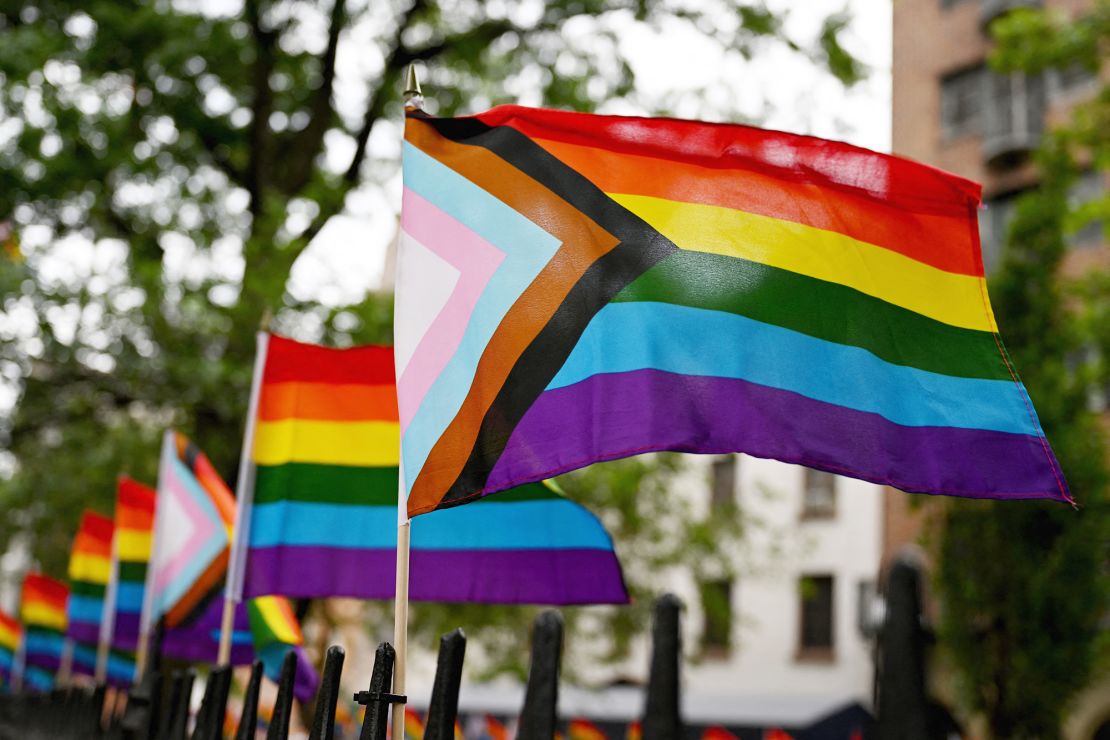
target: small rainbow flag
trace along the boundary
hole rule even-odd
[[[68,569],[70,594],[67,604],[67,625],[66,636],[77,642],[95,646],[98,642],[106,592],[111,576],[111,556],[114,525],[112,519],[87,509],[82,515],[77,533],[73,541]]]
[[[205,455],[182,435],[167,430],[164,438],[160,463],[153,550],[147,574],[145,600],[141,623],[146,632],[159,619],[164,617],[168,628],[180,624],[203,605],[204,600],[213,594],[225,575],[229,552],[230,532],[234,519],[235,505],[234,498]]]
[[[394,597],[399,439],[393,350],[379,345],[336,350],[263,334],[259,352],[264,355],[253,457],[255,465],[244,595],[279,594],[301,597],[345,596],[375,600]],[[467,507],[412,522],[410,599],[421,601],[566,604],[627,603],[628,598],[610,536],[592,512],[562,496],[552,485],[538,483],[508,491],[475,507]]]
[[[415,710],[410,707],[405,707],[404,716],[405,737],[414,740],[422,740],[425,730],[424,724],[420,716]]]
[[[504,724],[491,715],[485,715],[484,737],[489,740],[509,740],[509,736],[508,731]]]
[[[20,617],[24,627],[23,638],[24,642],[25,664],[28,668],[35,667],[54,674],[59,668],[64,648],[64,637],[67,625],[66,614],[66,604],[69,593],[67,586],[62,582],[39,573],[27,573],[23,583],[20,610]],[[24,681],[28,680],[29,671],[25,670]]]
[[[642,732],[641,723],[638,721],[633,721],[628,726],[626,732],[626,740],[642,740]]]
[[[593,723],[585,719],[578,718],[570,721],[567,727],[567,736],[568,740],[607,740],[607,735],[598,727]]]
[[[276,596],[264,596],[251,599],[246,602],[251,636],[255,654],[263,663],[267,675],[274,681],[278,680],[285,655],[291,649],[296,651],[299,662],[293,694],[305,700],[309,699],[314,695],[318,681],[318,676],[303,652],[304,637],[291,605],[287,598]]]
[[[151,551],[157,493],[153,489],[122,475],[118,481],[115,514],[115,533],[113,554],[116,576],[115,585],[113,627],[111,641],[113,648],[124,651],[135,651],[137,647],[146,576]]]
[[[22,635],[22,626],[17,618],[0,611],[0,678],[4,682],[10,682],[12,677],[16,655]]]
[[[702,734],[701,740],[739,740],[737,736],[720,726],[713,726],[705,729]]]

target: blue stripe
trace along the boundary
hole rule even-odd
[[[649,369],[687,375],[738,379],[796,393],[815,400],[876,414],[902,426],[932,426],[978,429],[1041,436],[1016,382],[952,377],[888,363],[860,348],[833,343],[729,313],[661,303],[639,302],[607,305],[594,317],[565,363],[549,385],[548,390],[572,385],[595,375]]]
[[[116,610],[120,613],[139,613],[141,612],[145,583],[118,582],[117,589]]]
[[[64,641],[62,636],[56,633],[39,631],[30,629],[25,632],[24,643],[26,654],[57,656],[62,655]]]
[[[611,550],[611,541],[597,519],[584,508],[570,501],[549,499],[477,506],[462,506],[430,513],[413,520],[411,533],[413,550],[546,549],[587,548]],[[326,546],[347,548],[392,549],[396,547],[396,508],[386,506],[358,506],[290,501],[257,504],[252,511],[251,546],[260,548],[280,545],[303,546]]]
[[[99,623],[102,617],[103,605],[103,599],[99,597],[93,597],[70,594],[67,603],[67,618],[69,622],[88,623]]]
[[[97,656],[97,650],[95,646],[91,646],[84,643],[75,643],[73,653],[73,667],[75,671],[88,675],[92,675],[95,671]]]
[[[54,684],[54,676],[46,671],[35,667],[28,666],[25,669],[23,677],[24,684],[35,690],[40,691],[50,690]]]
[[[478,299],[459,346],[424,398],[405,431],[402,448],[407,491],[422,467],[433,446],[459,410],[469,389],[482,353],[505,314],[553,256],[561,244],[556,238],[481,188],[407,142],[404,146],[403,168],[405,185],[505,253],[505,258]]]
[[[0,648],[0,669],[10,673],[14,663],[14,655],[12,651],[5,648]]]

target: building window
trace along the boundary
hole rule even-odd
[[[714,460],[712,466],[711,499],[710,503],[712,511],[718,511],[734,507],[737,473],[737,455],[729,455]]]
[[[731,631],[733,619],[732,599],[733,582],[730,578],[703,582],[700,588],[701,601],[704,618],[702,637],[702,648],[705,655],[710,657],[727,655],[731,646]]]
[[[1037,146],[1043,129],[1045,108],[1044,79],[1040,76],[1030,76],[1020,73],[987,74],[987,97],[984,116],[985,134],[983,149],[984,157],[990,165],[1006,167],[1022,161]]]
[[[1074,64],[1064,68],[1051,70],[1047,77],[1049,98],[1055,102],[1067,100],[1094,92],[1098,85],[1098,74],[1082,64]]]
[[[834,517],[836,513],[836,476],[829,472],[804,468],[804,486],[801,517],[805,519],[830,518]]]
[[[979,211],[980,241],[985,271],[989,276],[1001,263],[1010,224],[1016,212],[1016,205],[1021,192],[1013,192],[984,201],[984,208]]]
[[[810,575],[802,578],[799,585],[800,599],[800,630],[798,655],[799,659],[823,659],[828,660],[833,657],[834,643],[834,617],[833,613],[834,595],[834,578],[830,575]]]
[[[982,127],[985,68],[979,66],[960,71],[945,77],[941,82],[941,127],[944,138],[949,139],[981,133]]]
[[[1078,229],[1068,235],[1069,246],[1076,248],[1085,248],[1096,247],[1103,243],[1104,222],[1100,219],[1090,217],[1087,213],[1098,208],[1102,200],[1106,198],[1106,174],[1097,170],[1091,170],[1081,175],[1072,186],[1068,199],[1069,209],[1077,222]]]

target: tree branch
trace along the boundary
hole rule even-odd
[[[336,58],[340,34],[347,23],[346,0],[334,0],[329,24],[328,43],[321,59],[321,82],[314,92],[310,105],[310,120],[307,126],[293,137],[289,149],[289,156],[285,158],[278,187],[289,196],[299,192],[311,178],[315,160],[322,148],[325,134],[331,126],[334,115],[332,100],[334,86]]]
[[[270,134],[269,121],[273,106],[273,97],[270,80],[274,62],[274,45],[277,37],[274,32],[263,27],[260,0],[247,0],[245,7],[246,14],[255,43],[256,56],[252,72],[254,92],[250,133],[250,151],[246,183],[250,198],[249,210],[256,220],[262,212],[264,183],[268,182],[270,166]]]

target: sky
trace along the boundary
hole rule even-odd
[[[739,109],[745,117],[766,127],[842,140],[884,152],[890,149],[891,2],[879,0],[767,0],[769,8],[787,12],[787,31],[795,38],[813,39],[826,16],[848,9],[854,18],[843,40],[848,49],[871,69],[868,79],[849,90],[809,62],[783,48],[768,48],[749,63],[730,60],[689,26],[676,22],[656,31],[631,24],[620,30],[621,42],[646,97],[661,100],[676,93],[707,88],[711,103]],[[335,307],[360,301],[367,291],[381,287],[387,245],[396,235],[396,215],[400,200],[399,177],[386,188],[360,189],[348,199],[346,213],[331,220],[294,265],[289,285],[290,293],[297,299]],[[339,59],[339,77],[348,79],[374,67],[374,61],[355,55]],[[395,153],[399,142],[383,140],[383,136],[399,135],[399,129],[385,128],[371,144],[371,154],[388,158]],[[643,112],[614,101],[601,112],[634,114]],[[701,111],[695,104],[677,108],[676,115],[696,118]],[[348,155],[344,142],[335,142],[331,155],[341,160]],[[340,87],[338,106],[342,112],[346,94],[358,99],[357,91]],[[434,101],[435,90],[425,85],[425,97]]]

